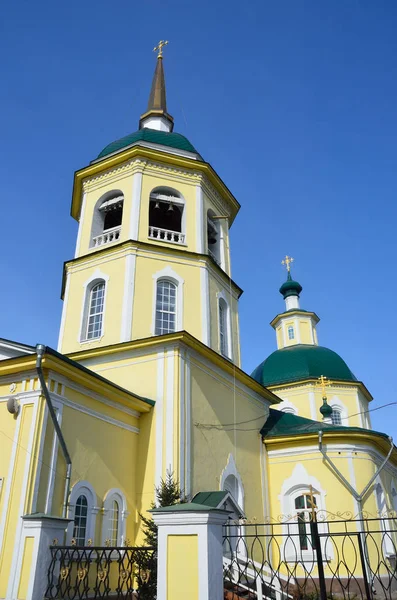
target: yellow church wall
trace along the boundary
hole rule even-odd
[[[47,417],[47,422],[45,428],[41,433],[44,437],[42,460],[40,467],[39,483],[35,511],[45,513],[46,511],[46,505],[48,486],[52,470],[51,469],[51,460],[52,452],[55,436],[55,431],[49,415]],[[55,409],[57,414],[57,409]]]
[[[238,387],[233,390],[233,382],[227,380],[209,368],[204,370],[201,364],[191,361],[192,393],[192,458],[192,492],[217,490],[221,489],[221,475],[229,460],[229,455],[232,454],[243,483],[245,494],[245,513],[250,517],[263,518],[262,477],[260,451],[260,440],[259,429],[266,420],[268,412],[268,404],[252,398]],[[235,430],[231,427],[219,427],[224,424],[247,422],[251,422],[236,426]],[[205,425],[214,425],[217,427],[205,427]]]
[[[285,337],[285,345],[286,347],[297,344],[297,333],[295,330],[295,322],[292,320],[288,321],[286,321],[284,325],[286,334]],[[289,339],[288,333],[288,329],[291,325],[294,329],[294,333],[295,337],[293,339]]]
[[[5,597],[11,567],[17,526],[20,520],[22,503],[22,513],[25,507],[25,497],[22,497],[24,489],[24,483],[29,486],[29,478],[25,483],[25,472],[29,476],[29,471],[31,463],[31,455],[28,451],[29,445],[29,441],[32,431],[32,422],[34,410],[33,404],[25,404],[21,408],[18,418],[20,421],[18,439],[16,440],[15,459],[9,498],[7,505],[2,506],[1,517],[5,516],[3,544],[0,550],[0,597]],[[13,418],[8,412],[4,422]]]
[[[282,328],[280,325],[276,330],[277,342],[277,348],[279,349],[283,347],[283,343]]]
[[[30,573],[32,562],[33,553],[34,545],[34,537],[26,537],[25,539],[23,551],[22,566],[21,570],[20,581],[18,591],[18,600],[26,600],[29,589],[29,583]]]
[[[311,326],[309,321],[301,319],[299,319],[300,335],[301,342],[299,343],[306,344],[310,344],[312,343],[311,330]]]
[[[210,323],[211,347],[220,353],[219,322],[219,312],[218,303],[219,294],[224,294],[228,303],[230,312],[230,319],[232,342],[232,359],[238,366],[240,365],[239,342],[238,304],[238,301],[230,294],[230,290],[228,286],[222,286],[217,278],[209,276],[209,295],[211,300],[210,305]]]

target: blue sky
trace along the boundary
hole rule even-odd
[[[397,147],[397,5],[394,1],[350,0],[315,0],[190,2],[71,0],[67,3],[20,1],[3,5],[0,32],[2,93],[0,99],[1,170],[3,213],[1,267],[0,336],[30,343],[44,343],[56,347],[61,308],[60,293],[63,261],[73,257],[77,225],[69,215],[73,173],[93,159],[107,143],[137,129],[139,116],[145,109],[155,62],[152,48],[159,39],[169,39],[165,63],[169,110],[175,119],[175,130],[186,135],[208,162],[212,164],[243,206],[232,230],[233,279],[245,290],[240,309],[243,368],[249,372],[275,349],[275,335],[268,322],[284,307],[278,289],[285,277],[280,262],[285,253],[295,256],[294,277],[303,284],[302,307],[317,312],[321,318],[318,330],[320,343],[339,352],[376,398],[372,407],[397,400],[393,377],[396,363],[394,303],[396,299]],[[373,427],[397,436],[396,405],[373,413]]]

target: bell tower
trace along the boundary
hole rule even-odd
[[[64,303],[59,338],[58,350],[66,354],[90,347],[106,346],[186,330],[200,341],[239,365],[240,361],[238,312],[238,299],[242,292],[231,278],[229,231],[240,205],[210,164],[206,162],[186,137],[173,131],[173,117],[167,112],[163,49],[167,42],[161,41],[155,49],[158,53],[147,109],[140,117],[138,130],[109,144],[85,167],[75,172],[71,213],[79,225],[74,258],[65,263],[62,296]]]

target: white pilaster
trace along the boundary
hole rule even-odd
[[[204,210],[203,191],[201,185],[197,185],[196,188],[196,235],[197,253],[204,253],[204,229],[203,222],[204,216],[203,212]]]
[[[201,305],[202,327],[202,342],[208,346],[211,346],[210,329],[210,311],[209,286],[208,271],[205,266],[201,268],[200,276],[201,286]]]
[[[299,309],[300,307],[299,301],[299,297],[294,295],[293,296],[289,296],[285,299],[286,309],[287,311],[293,309]]]
[[[70,284],[70,276],[68,273],[66,276],[66,282],[64,295],[63,302],[61,322],[59,334],[57,349],[59,353],[61,350],[65,325],[66,317],[66,313],[68,305],[68,301]]]
[[[318,421],[319,417],[320,416],[316,414],[316,408],[315,395],[314,391],[309,391],[309,397],[310,409],[311,419],[317,421]]]
[[[85,213],[86,203],[86,193],[84,193],[83,196],[80,214],[79,219],[78,235],[77,236],[75,251],[75,258],[79,255],[80,251],[80,247],[82,231],[83,227]]]
[[[172,472],[173,472],[174,462],[174,458],[173,454],[174,448],[174,374],[175,352],[173,349],[167,352],[166,362],[167,370],[166,393],[166,413],[165,417],[166,425],[166,470]]]
[[[141,199],[142,185],[142,179],[143,177],[142,172],[136,172],[133,176],[131,209],[129,229],[129,239],[138,240],[139,227],[140,213]]]
[[[159,352],[157,355],[157,388],[155,409],[156,421],[156,440],[155,444],[156,446],[155,469],[155,486],[157,487],[160,483],[163,473],[163,444],[164,426],[163,422],[164,418],[164,381],[165,363],[164,352]]]
[[[128,254],[125,259],[125,268],[124,289],[122,311],[122,317],[120,339],[121,342],[131,341],[132,337],[132,322],[133,312],[134,292],[135,278],[136,256],[135,254]]]

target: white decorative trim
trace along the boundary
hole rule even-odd
[[[310,407],[311,419],[317,421],[318,419],[317,415],[316,414],[316,403],[315,394],[313,390],[312,390],[308,392],[309,398]]]
[[[135,275],[136,265],[136,254],[128,254],[125,258],[125,266],[124,289],[122,311],[120,341],[124,342],[132,340],[132,322],[134,298]]]
[[[175,351],[173,349],[167,351],[166,356],[167,373],[166,392],[166,409],[165,413],[166,435],[166,452],[165,459],[167,471],[173,472],[174,464],[173,450],[174,440],[174,373]]]
[[[204,210],[203,191],[200,184],[196,186],[196,248],[198,253],[203,254],[204,252],[204,233],[203,218]]]
[[[179,434],[179,482],[180,488],[184,493],[185,489],[185,454],[186,438],[185,440],[186,433],[185,414],[186,410],[185,403],[185,388],[186,384],[185,377],[185,351],[181,349],[179,357]]]
[[[53,436],[50,466],[47,489],[45,508],[44,512],[47,514],[51,514],[54,488],[55,483],[56,469],[58,455],[58,451],[59,441],[54,429]],[[56,417],[59,425],[61,428],[62,421],[63,409],[63,405],[53,401],[53,406],[56,413]]]
[[[277,409],[283,412],[288,412],[296,415],[300,414],[296,406],[287,399],[283,399],[281,403],[277,405]]]
[[[98,341],[103,338],[105,331],[106,302],[108,290],[108,284],[110,277],[99,269],[96,269],[84,283],[83,286],[83,300],[81,308],[80,321],[80,326],[77,341],[81,344],[87,342],[91,342]],[[103,307],[101,337],[87,340],[85,333],[85,327],[88,315],[91,290],[94,285],[102,280],[105,284],[104,303]]]
[[[122,491],[117,488],[111,488],[105,495],[103,505],[103,515],[101,539],[101,544],[104,545],[107,538],[108,540],[109,524],[109,511],[113,501],[117,502],[119,507],[117,541],[117,546],[123,546],[126,536],[126,519],[128,515],[126,498]]]
[[[142,181],[143,175],[142,171],[140,172],[135,172],[133,176],[132,187],[132,196],[130,217],[129,232],[129,238],[133,240],[138,240],[139,232],[140,210],[141,203],[142,185]]]
[[[221,299],[226,307],[226,323],[227,349],[227,353],[226,357],[233,361],[233,347],[231,319],[231,308],[226,295],[223,290],[217,293],[217,312],[218,347],[218,352],[221,353],[220,342],[220,325],[219,310],[219,306]]]
[[[99,511],[97,496],[92,485],[87,481],[81,480],[76,482],[72,488],[70,494],[68,506],[68,518],[72,520],[67,527],[66,536],[66,542],[69,546],[73,535],[75,512],[75,504],[80,495],[85,495],[87,502],[87,521],[85,543],[90,539],[95,540],[95,534],[96,516]]]
[[[176,331],[180,331],[183,330],[183,314],[184,308],[183,304],[184,288],[184,279],[177,274],[169,265],[168,265],[161,270],[153,274],[153,293],[152,316],[151,334],[155,336],[156,306],[157,283],[161,280],[166,280],[170,281],[176,285]]]
[[[44,445],[48,418],[48,408],[46,403],[44,407],[44,412],[42,424],[40,432],[40,440],[38,456],[37,464],[37,468],[35,476],[34,490],[33,494],[31,511],[32,513],[37,512],[37,501],[39,489],[40,482],[41,470],[43,462],[42,458],[43,458]]]
[[[56,399],[60,403],[71,408],[89,416],[96,418],[104,422],[137,434],[140,432],[139,428],[129,425],[121,421],[115,419],[107,415],[93,410],[86,407],[82,405],[77,404],[66,398],[54,393],[51,393],[51,397]]]
[[[64,332],[65,328],[66,316],[68,307],[68,303],[70,286],[70,273],[66,273],[66,281],[63,302],[62,312],[60,328],[59,332],[57,349],[59,353],[61,351]]]
[[[238,489],[238,497],[233,499],[237,502],[238,507],[244,512],[244,488],[241,477],[239,473],[232,453],[230,453],[228,457],[227,463],[221,474],[220,479],[220,489],[225,491],[225,483],[227,478],[231,476],[235,478],[237,483]],[[228,492],[231,493],[229,489],[227,489]]]
[[[209,284],[208,271],[206,267],[202,267],[200,272],[201,294],[201,308],[202,330],[202,342],[207,346],[211,347],[210,325],[210,317],[209,294]]]
[[[164,393],[165,361],[165,357],[164,352],[159,352],[157,355],[157,388],[155,410],[156,428],[155,451],[155,487],[159,486],[163,473],[163,443],[164,427],[163,423],[164,419]]]
[[[346,405],[342,402],[338,396],[335,395],[330,398],[328,402],[330,406],[334,409],[335,407],[341,414],[342,423],[345,427],[349,425],[348,412]]]
[[[79,253],[83,227],[85,213],[86,203],[86,197],[87,195],[84,191],[82,201],[80,214],[79,217],[79,222],[78,233],[76,241],[75,253],[74,258],[78,257]]]
[[[186,374],[185,387],[186,415],[185,417],[186,421],[186,429],[185,438],[186,442],[185,447],[186,474],[185,481],[185,487],[184,492],[186,497],[190,497],[191,491],[191,447],[192,443],[191,428],[192,427],[191,420],[192,409],[191,404],[191,374],[189,357],[187,355],[185,365]]]

